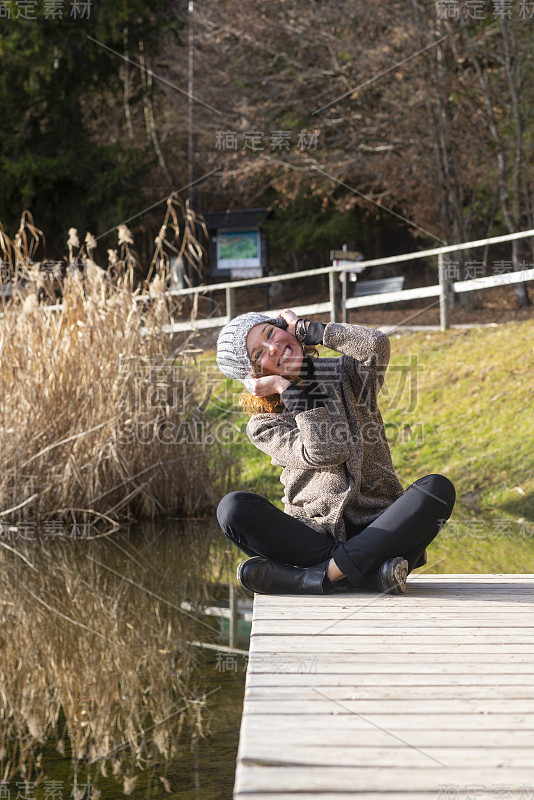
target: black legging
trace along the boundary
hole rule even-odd
[[[367,526],[347,526],[347,543],[334,542],[332,538],[315,530],[299,520],[284,513],[262,496],[246,492],[233,492],[222,498],[217,510],[217,517],[224,534],[245,553],[250,556],[260,555],[284,563],[302,567],[315,566],[331,557],[353,585],[367,585],[367,577],[386,560],[399,556],[407,558],[409,571],[413,570],[424,550],[437,535],[452,513],[456,497],[455,489],[450,480],[439,474],[430,474],[417,480],[408,487],[404,493]]]

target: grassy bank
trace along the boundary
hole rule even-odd
[[[396,334],[391,335],[391,360],[379,401],[397,474],[405,489],[421,475],[437,472],[449,477],[457,489],[457,503],[452,517],[430,549],[428,570],[440,572],[534,572],[534,430],[531,407],[534,394],[534,322],[530,320],[489,328]],[[249,444],[244,432],[247,420],[236,411],[235,404],[240,388],[239,384],[223,380],[212,397],[209,410],[218,419],[231,419],[235,428],[234,457],[243,459],[242,488],[263,494],[281,508],[282,485],[279,480],[280,468],[271,466],[270,459]],[[333,355],[323,348],[322,355]]]

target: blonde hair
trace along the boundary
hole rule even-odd
[[[263,397],[256,397],[249,392],[245,390],[238,396],[238,404],[240,408],[251,416],[257,413],[280,413],[285,407],[280,395],[277,393]],[[316,347],[312,345],[304,345],[303,350],[305,355],[318,357],[319,353]],[[257,378],[271,373],[261,372],[257,367],[251,366],[252,372]],[[303,379],[299,376],[284,376],[292,383],[298,383]]]

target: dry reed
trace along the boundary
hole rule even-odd
[[[92,259],[96,243],[89,233],[81,249],[74,229],[69,232],[69,269],[64,277],[43,270],[40,263],[34,263],[35,239],[42,233],[25,217],[13,242],[0,230],[0,245],[16,279],[25,279],[26,287],[4,303],[0,320],[0,380],[3,392],[0,407],[0,444],[3,462],[0,477],[0,523],[32,522],[38,525],[65,520],[92,524],[94,532],[109,530],[111,522],[148,518],[198,516],[212,512],[218,498],[232,485],[234,467],[201,404],[206,395],[206,377],[188,362],[162,327],[173,319],[166,294],[168,269],[160,251],[164,225],[157,240],[158,257],[151,266],[152,280],[142,288],[151,296],[148,304],[137,301],[132,278],[136,260],[127,227],[119,231],[120,253],[110,250],[113,267],[103,270]],[[53,300],[60,284],[63,310],[48,310],[38,302],[38,295]]]

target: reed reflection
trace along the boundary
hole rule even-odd
[[[212,679],[207,685],[197,667],[205,652],[195,642],[216,648],[221,636],[218,621],[202,612],[213,603],[213,585],[228,580],[233,570],[232,554],[226,550],[215,527],[184,522],[177,533],[165,526],[146,526],[97,540],[58,538],[41,545],[22,541],[0,542],[0,602],[2,611],[0,681],[0,782],[20,781],[42,788],[51,777],[42,756],[52,748],[70,761],[73,783],[78,786],[79,797],[99,798],[111,779],[124,794],[131,793],[139,781],[156,780],[167,797],[171,790],[170,771],[176,776],[176,760],[183,750],[210,732],[210,701],[218,687]],[[81,794],[90,782],[91,794]]]

